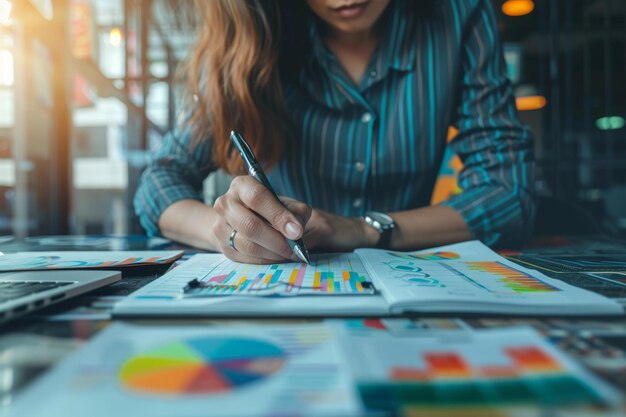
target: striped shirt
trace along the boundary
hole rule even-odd
[[[314,24],[311,30],[312,52],[300,75],[299,83],[285,86],[285,101],[295,120],[297,145],[267,174],[277,193],[298,199],[314,207],[346,216],[361,216],[368,210],[391,212],[428,206],[446,146],[446,132],[453,125],[459,132],[450,145],[465,165],[457,180],[462,192],[441,203],[454,209],[464,218],[473,236],[489,245],[514,241],[526,237],[532,225],[534,209],[532,188],[533,161],[531,132],[518,119],[493,11],[488,0],[435,0],[431,16],[417,23],[405,9],[407,2],[396,0],[389,5],[387,29],[360,82],[354,83],[332,53],[325,46]],[[144,228],[152,235],[159,234],[157,222],[164,209],[182,199],[201,199],[201,183],[213,169],[210,141],[194,145],[188,131],[169,134],[142,176],[135,199],[136,211]]]

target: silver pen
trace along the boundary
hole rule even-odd
[[[240,133],[231,130],[230,138],[238,150],[246,168],[247,172],[272,193],[280,203],[284,205],[278,197],[257,160],[248,144]],[[302,240],[303,239],[293,240],[286,238],[287,242],[299,259],[300,259],[307,264],[310,264],[308,252]]]

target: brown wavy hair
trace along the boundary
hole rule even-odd
[[[304,1],[248,0],[195,0],[195,9],[198,14],[200,27],[197,40],[181,69],[186,85],[185,101],[188,111],[183,122],[191,128],[194,141],[210,140],[213,146],[215,162],[219,167],[232,174],[242,173],[243,168],[239,155],[232,151],[229,135],[231,130],[242,132],[259,160],[267,167],[274,165],[283,155],[290,132],[290,122],[284,107],[281,76],[293,76],[301,59],[280,60],[280,52],[288,48],[294,52],[293,44],[305,39],[303,31],[306,5]],[[305,49],[301,49],[296,53],[302,58]]]

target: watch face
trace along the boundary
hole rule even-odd
[[[388,215],[384,213],[370,211],[372,212],[366,212],[365,215],[370,218],[374,222],[378,223],[381,229],[385,229],[393,227],[395,224],[392,218]]]

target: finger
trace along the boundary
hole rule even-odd
[[[308,205],[292,198],[280,196],[280,201],[286,206],[288,210],[296,216],[300,221],[302,225],[306,225],[311,217],[312,212],[312,208]]]
[[[272,260],[262,258],[258,258],[251,255],[240,253],[242,252],[235,251],[228,247],[222,248],[222,252],[226,257],[232,261],[241,263],[260,264],[272,264],[277,262]]]
[[[284,236],[294,240],[300,238],[304,230],[303,225],[296,215],[292,213],[265,187],[259,183],[254,178],[247,176],[236,177],[231,184],[244,205],[267,221],[276,230],[282,233]]]
[[[285,240],[283,236],[271,227],[263,220],[243,205],[224,199],[220,204],[220,211],[225,210],[222,216],[224,223],[224,229],[221,234],[226,237],[220,238],[220,242],[228,244],[230,236],[233,230],[238,230],[233,240],[235,248],[241,253],[257,258],[266,259],[275,262],[283,262],[288,259],[293,259],[293,252]],[[227,204],[227,208],[222,207]]]
[[[232,204],[226,219],[238,232],[246,240],[257,245],[263,249],[263,252],[255,248],[250,248],[256,256],[260,256],[261,253],[274,254],[274,258],[282,260],[291,259],[293,255],[293,251],[287,242],[284,236],[269,225],[261,218],[246,207],[240,204]]]
[[[261,264],[274,264],[282,261],[278,261],[270,259],[256,257],[252,255],[233,250],[229,247],[225,247],[227,248],[223,248],[222,253],[229,259],[233,261],[242,263]]]
[[[234,240],[234,249],[230,247],[229,241],[230,235],[234,229],[225,223],[221,225],[216,233],[219,239],[221,252],[228,258],[233,261],[246,263],[263,264],[273,263],[277,262],[273,260],[255,256],[244,252],[240,252],[238,246],[241,242],[241,240],[237,238],[237,234],[235,234]]]
[[[256,243],[249,240],[237,233],[235,237],[236,242],[234,246],[237,252],[242,256],[246,256],[259,259],[267,261],[263,263],[274,263],[287,261],[289,259],[273,252]]]

